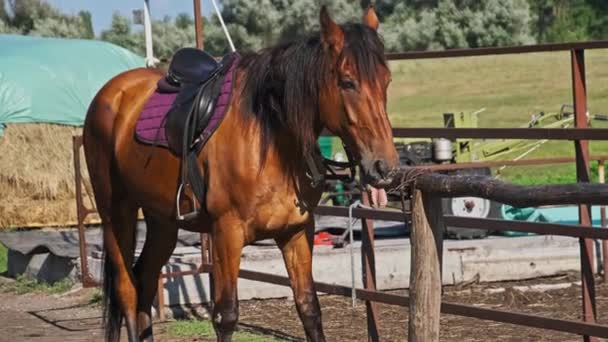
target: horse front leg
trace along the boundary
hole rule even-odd
[[[303,325],[307,337],[307,341],[325,341],[325,337],[323,333],[321,311],[312,276],[312,244],[314,233],[314,222],[311,222],[298,232],[285,237],[277,238],[276,240],[282,252],[291,283],[292,288],[298,313]]]
[[[244,244],[244,231],[246,224],[237,220],[226,219],[220,220],[214,225],[213,234],[213,265],[212,269],[213,283],[213,309],[212,318],[217,337],[217,341],[222,342],[230,342],[237,325],[239,312],[237,286],[241,254]]]

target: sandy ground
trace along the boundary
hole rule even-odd
[[[100,326],[101,311],[98,305],[89,303],[94,289],[80,289],[61,295],[0,293],[0,341],[102,341],[103,335]],[[561,276],[513,283],[471,284],[464,287],[446,287],[444,298],[448,302],[472,304],[484,307],[530,313],[556,318],[580,320],[581,289],[575,273]],[[581,341],[581,337],[570,334],[449,315],[442,315],[441,341]],[[240,328],[265,333],[290,341],[304,341],[303,331],[292,300],[284,299],[242,301],[240,305]],[[333,296],[320,296],[324,327],[328,341],[366,341],[366,320],[364,303],[358,302],[355,308],[351,307],[350,299]],[[379,328],[381,341],[405,341],[407,332],[407,308],[380,305],[381,322]],[[608,324],[608,285],[597,281],[597,309],[599,323]],[[155,336],[157,341],[214,341],[214,338],[179,338],[168,335],[166,331],[169,321],[155,323]],[[542,292],[521,291],[513,286],[557,284],[570,287]]]

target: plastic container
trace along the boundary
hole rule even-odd
[[[333,146],[333,141],[332,137],[328,137],[324,136],[318,139],[318,143],[320,147],[321,152],[324,157],[330,159],[332,158]]]

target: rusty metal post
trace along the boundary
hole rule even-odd
[[[369,219],[362,219],[361,251],[362,273],[362,280],[365,290],[376,290],[376,274],[375,263],[374,240],[374,235],[373,220]],[[378,324],[379,312],[377,303],[370,301],[366,301],[368,341],[379,341]],[[362,191],[362,204],[369,207],[371,202],[367,191]]]
[[[602,255],[603,261],[602,265],[603,273],[603,278],[604,282],[608,282],[608,241],[602,239]],[[598,160],[598,179],[601,184],[605,183],[605,160]],[[602,205],[600,208],[601,222],[601,228],[607,228],[606,217],[606,206]]]
[[[209,302],[208,307],[211,314],[213,312],[214,304],[214,293],[215,289],[214,284],[214,279],[212,270],[213,260],[213,243],[210,234],[205,234],[205,239],[204,239],[206,246],[207,253],[206,254],[206,265],[204,261],[202,265],[208,266],[208,270],[209,286],[210,291],[209,296]]]
[[[583,318],[585,322],[595,322],[596,318],[595,288],[594,283],[593,239],[580,239],[581,261],[581,271],[583,306]],[[575,114],[575,124],[576,128],[588,128],[587,115],[587,101],[584,50],[571,50],[571,57],[573,98]],[[579,182],[590,182],[589,161],[589,150],[588,141],[584,140],[575,140],[577,180]],[[591,226],[591,214],[590,207],[586,205],[579,205],[579,224],[587,226]],[[596,341],[596,338],[585,335],[583,341]]]
[[[88,262],[86,248],[86,240],[84,222],[87,215],[87,211],[83,204],[82,191],[82,180],[80,160],[80,148],[83,144],[82,136],[73,136],[73,155],[74,161],[75,183],[77,219],[79,242],[79,247],[81,271],[81,280],[83,287],[94,287],[95,283],[90,275],[88,267]]]
[[[201,265],[205,265],[208,261],[208,247],[207,234],[203,233],[200,233],[201,251]],[[203,267],[201,267],[202,271]]]
[[[201,243],[201,264],[199,268],[199,274],[201,274],[208,270],[209,286],[210,290],[209,297],[209,301],[210,305],[207,307],[212,308],[211,303],[213,303],[213,276],[211,271],[211,267],[208,267],[212,264],[211,243],[210,235],[206,233],[200,233]]]
[[[165,319],[165,313],[164,309],[165,305],[164,296],[164,277],[162,272],[162,270],[160,275],[159,275],[157,287],[157,305],[158,317],[160,321],[164,321]]]
[[[203,34],[203,23],[202,18],[201,5],[200,0],[193,0],[194,8],[195,29],[196,41],[196,46],[197,48],[202,50],[204,49]]]

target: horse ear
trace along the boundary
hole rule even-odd
[[[336,58],[340,54],[343,48],[344,44],[344,34],[342,30],[332,19],[329,15],[327,10],[326,5],[322,5],[320,13],[321,39],[323,46],[326,51],[330,51]]]
[[[363,20],[362,18],[363,24],[364,24],[374,30],[377,31],[377,30],[379,26],[379,20],[376,14],[373,4],[370,4],[363,14]]]

